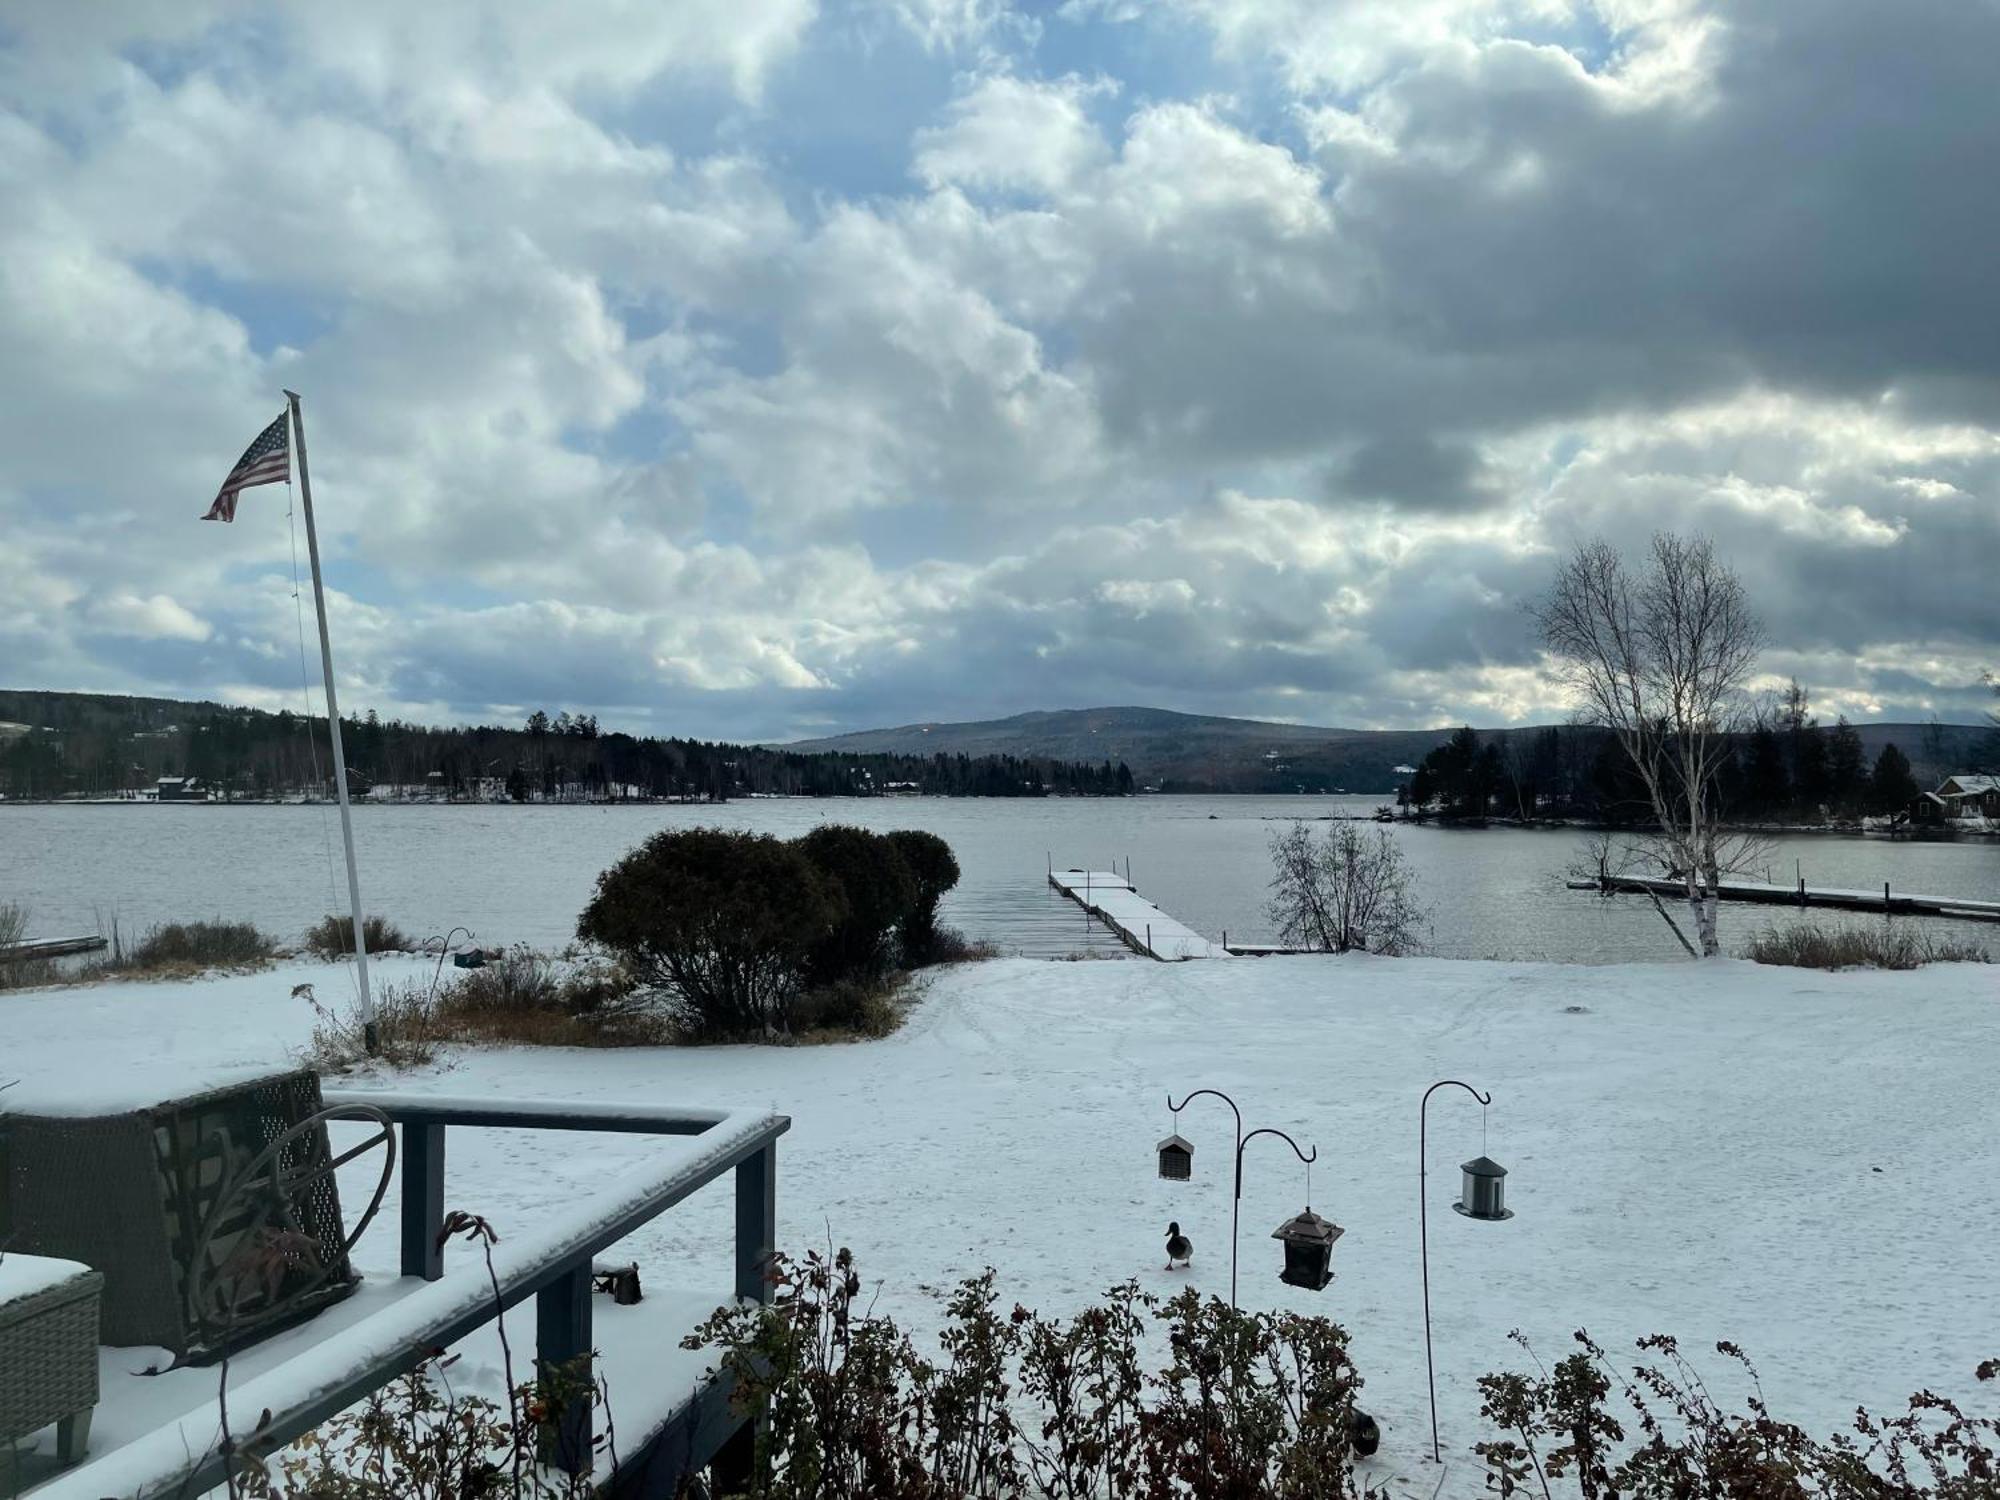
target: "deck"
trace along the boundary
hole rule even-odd
[[[534,1298],[532,1317],[513,1316],[507,1330],[516,1383],[532,1379],[537,1357],[556,1365],[594,1348],[615,1411],[617,1452],[594,1450],[588,1407],[571,1408],[554,1438],[563,1453],[590,1467],[600,1493],[621,1497],[672,1497],[684,1472],[710,1460],[740,1423],[728,1406],[728,1391],[707,1377],[714,1354],[680,1350],[680,1339],[725,1303],[769,1296],[763,1273],[775,1239],[775,1144],[790,1120],[764,1112],[470,1099],[384,1092],[327,1090],[327,1105],[365,1104],[381,1110],[398,1126],[401,1220],[386,1210],[354,1250],[364,1281],[354,1294],[314,1318],[233,1355],[227,1365],[227,1413],[237,1438],[256,1430],[255,1453],[270,1453],[420,1363],[429,1351],[448,1348],[462,1355],[462,1378],[485,1371],[484,1395],[504,1402],[503,1351],[495,1316]],[[86,1460],[61,1470],[46,1451],[24,1451],[18,1477],[34,1500],[90,1500],[190,1495],[223,1485],[218,1365],[147,1372],[166,1361],[163,1351],[107,1348],[100,1353],[101,1389]],[[547,1223],[492,1245],[492,1278],[478,1248],[454,1243],[448,1268],[438,1232],[444,1205],[444,1143],[448,1128],[515,1128],[652,1134],[664,1137],[657,1152],[584,1198],[561,1201],[557,1182]],[[643,1300],[625,1307],[590,1291],[591,1263],[627,1234],[732,1170],[736,1176],[736,1275],[734,1288],[676,1288],[658,1284],[659,1268],[642,1267]]]

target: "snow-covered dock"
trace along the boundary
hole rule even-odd
[[[1892,892],[1887,883],[1878,891],[1815,887],[1754,882],[1723,881],[1717,887],[1720,900],[1754,903],[1828,908],[1891,915],[1934,915],[1963,920],[2000,922],[2000,901]],[[1610,876],[1608,884],[1618,891],[1674,897],[1685,893],[1678,881],[1642,877]],[[1568,882],[1570,889],[1600,890],[1599,880],[1583,879]]]
[[[1075,869],[1050,870],[1048,878],[1051,885],[1115,931],[1137,953],[1167,962],[1193,958],[1224,958],[1232,956],[1228,949],[1186,926],[1137,893],[1135,886],[1125,877],[1110,871]]]

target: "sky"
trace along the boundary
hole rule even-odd
[[[1997,0],[594,0],[542,6],[14,0],[0,16],[0,685],[191,696],[296,710],[319,671],[293,593],[305,546],[282,485],[246,491],[233,526],[199,522],[224,473],[294,389],[302,394],[343,710],[492,723],[565,708],[632,731],[762,740],[1059,707],[1128,704],[1361,727],[1548,722],[1566,711],[1526,613],[1567,549],[1598,536],[1637,552],[1656,529],[1704,533],[1745,580],[1770,631],[1760,685],[1800,679],[1823,718],[1976,720],[2000,656],[2000,131]]]

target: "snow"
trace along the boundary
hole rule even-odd
[[[1050,883],[1119,931],[1129,943],[1159,959],[1174,961],[1192,958],[1225,958],[1233,956],[1221,944],[1212,942],[1139,895],[1132,884],[1113,872],[1068,869],[1050,872]]]
[[[1445,1497],[1480,1495],[1477,1375],[1528,1363],[1506,1334],[1520,1327],[1547,1362],[1583,1327],[1617,1353],[1652,1331],[1675,1332],[1726,1397],[1740,1392],[1708,1345],[1732,1337],[1756,1358],[1775,1411],[1823,1435],[1924,1387],[1991,1409],[1971,1370],[1993,1354],[1988,1248],[2000,1235],[1989,1153],[2000,1132],[2000,970],[1975,964],[1832,974],[1731,961],[1604,967],[1348,956],[1218,964],[987,962],[936,973],[903,1030],[882,1042],[821,1047],[466,1051],[430,1069],[361,1081],[404,1092],[729,1106],[793,1116],[777,1152],[781,1244],[852,1244],[879,1306],[928,1344],[953,1281],[995,1265],[1002,1295],[1050,1314],[1070,1313],[1127,1275],[1156,1293],[1228,1290],[1230,1112],[1206,1098],[1171,1120],[1166,1093],[1220,1087],[1241,1103],[1247,1128],[1273,1125],[1318,1148],[1310,1205],[1345,1228],[1325,1293],[1282,1287],[1270,1231],[1305,1203],[1304,1173],[1278,1141],[1254,1141],[1244,1167],[1242,1303],[1321,1312],[1347,1325],[1385,1441],[1382,1462],[1431,1493],[1418,1254],[1417,1100],[1435,1079],[1461,1078],[1495,1095],[1489,1117],[1457,1089],[1435,1095],[1430,1110],[1429,1242]],[[0,1074],[44,1094],[156,1066],[281,1065],[313,1025],[291,986],[314,981],[324,1001],[344,992],[340,967],[304,963],[245,977],[0,995]],[[453,1130],[446,1205],[483,1213],[507,1242],[533,1237],[562,1192],[605,1189],[662,1150],[658,1138]],[[731,1286],[733,1196],[725,1179],[634,1233],[612,1254],[638,1260],[647,1288]],[[1451,1213],[1459,1163],[1484,1153],[1506,1165],[1511,1222],[1480,1224]],[[1172,1128],[1195,1143],[1193,1181],[1158,1180],[1152,1148]],[[366,1269],[395,1266],[394,1200],[357,1254]],[[1161,1245],[1170,1218],[1194,1240],[1193,1269],[1166,1273]],[[385,960],[379,983],[431,977],[423,960]],[[649,1345],[682,1381],[693,1359],[661,1337]],[[105,1443],[132,1433],[107,1396]],[[106,1371],[146,1363],[126,1351]]]
[[[0,1306],[34,1297],[89,1273],[89,1268],[79,1263],[56,1258],[0,1252]]]

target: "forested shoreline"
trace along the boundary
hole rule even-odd
[[[958,796],[1122,795],[1134,790],[1128,768],[1009,756],[812,753],[674,737],[642,737],[600,730],[595,716],[537,711],[518,728],[495,725],[436,727],[382,719],[372,712],[342,720],[351,791],[417,795],[436,800],[543,802],[638,800],[721,801],[753,795],[833,796],[907,794]],[[114,797],[153,788],[162,777],[195,777],[216,798],[249,800],[332,794],[326,719],[210,703],[49,692],[0,691],[0,720],[13,726],[0,741],[0,793],[12,802]]]

